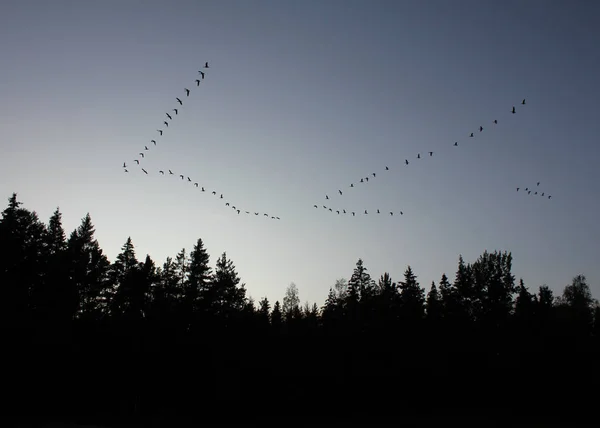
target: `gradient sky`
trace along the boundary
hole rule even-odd
[[[90,211],[99,243],[112,261],[130,235],[141,261],[148,252],[158,265],[203,238],[213,263],[224,250],[233,261],[251,296],[281,300],[290,281],[298,285],[301,300],[322,304],[337,277],[349,278],[359,257],[375,279],[387,271],[398,281],[409,263],[425,288],[445,272],[454,279],[459,253],[472,262],[485,250],[509,250],[514,254],[513,273],[534,291],[544,282],[559,294],[577,273],[586,274],[595,297],[599,297],[600,131],[600,32],[597,25],[600,1],[521,1],[400,1],[307,0],[299,1],[12,0],[0,5],[0,193],[4,209],[12,192],[45,222],[59,205],[67,234],[77,227],[85,213]],[[225,200],[244,209],[281,217],[279,221],[236,213],[214,197],[173,176],[159,176],[158,169],[170,169],[225,195]],[[185,102],[155,149],[151,143],[177,96]],[[533,187],[537,183],[553,200],[516,193],[516,187]],[[312,204],[362,212],[367,208],[370,215],[338,216]],[[132,164],[145,144],[151,148],[143,162],[147,176]],[[211,64],[199,89],[194,82],[205,60]],[[374,172],[378,177],[351,190],[348,185]],[[370,214],[378,209],[385,213],[402,210],[405,215]],[[123,173],[122,162],[130,164],[129,174]],[[432,149],[434,156],[416,159]],[[185,99],[184,86],[193,90]]]

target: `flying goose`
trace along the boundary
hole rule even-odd
[[[177,102],[181,105],[182,105],[182,100],[177,97],[176,98]]]
[[[144,169],[142,167],[142,171],[146,174],[148,174],[148,172]]]
[[[172,116],[168,113],[166,113],[166,116],[170,119],[168,120],[172,120]]]
[[[183,89],[186,91],[186,96],[188,96],[189,98],[190,90],[186,88]]]

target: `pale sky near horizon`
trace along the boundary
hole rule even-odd
[[[0,5],[0,194],[3,210],[12,192],[45,222],[58,205],[68,235],[89,211],[99,243],[112,262],[130,235],[140,261],[149,253],[157,265],[203,238],[213,263],[226,250],[252,297],[281,300],[290,281],[298,285],[301,300],[321,304],[338,277],[349,278],[360,257],[374,279],[387,271],[398,281],[409,264],[426,289],[445,272],[453,280],[459,254],[472,263],[485,249],[513,252],[513,273],[533,291],[547,283],[558,295],[577,273],[587,275],[594,297],[600,297],[599,242],[600,85],[597,78],[600,61],[599,1],[506,0],[357,1],[353,0],[255,1],[18,0]],[[199,87],[194,82],[206,60],[211,65]],[[321,205],[356,212],[356,216],[331,213]],[[535,188],[553,198],[523,194],[524,187]],[[177,177],[180,173],[207,189],[206,193]],[[162,122],[179,106],[179,113],[165,128]],[[242,208],[240,216],[223,202]],[[133,163],[139,158],[148,175]],[[148,146],[144,160],[137,154]],[[160,176],[160,169],[176,174]]]

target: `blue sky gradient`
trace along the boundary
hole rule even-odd
[[[586,274],[595,297],[600,295],[598,251],[600,247],[599,106],[600,31],[597,27],[600,3],[591,1],[356,1],[352,0],[262,1],[22,1],[3,3],[0,14],[0,131],[0,194],[6,202],[12,191],[45,221],[58,205],[69,233],[89,210],[103,249],[112,261],[129,235],[141,260],[148,252],[159,265],[185,247],[190,250],[199,236],[204,240],[212,262],[225,250],[254,298],[282,299],[287,284],[296,282],[302,299],[321,304],[337,278],[350,276],[359,256],[375,278],[387,271],[398,281],[409,263],[425,287],[445,273],[453,279],[459,253],[472,262],[485,250],[512,250],[514,274],[533,290],[545,283],[559,293],[575,274]],[[160,168],[182,174],[243,209],[279,216],[281,221],[235,213],[220,200],[175,177],[158,175]],[[185,103],[162,137],[156,138],[166,113],[177,107],[176,96]],[[517,187],[533,187],[537,183],[553,200],[515,192]],[[149,175],[132,165],[146,144],[150,149],[142,162]],[[358,212],[356,217],[332,214],[321,205]],[[199,88],[193,83],[205,61],[211,64]],[[348,187],[374,171],[378,176],[354,189]],[[378,208],[384,213],[403,211],[405,215],[373,214]],[[122,173],[125,160],[131,173]],[[193,91],[185,98],[184,86]]]

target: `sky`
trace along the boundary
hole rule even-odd
[[[281,300],[289,283],[297,284],[301,301],[322,304],[337,278],[349,279],[359,257],[375,280],[386,271],[398,281],[409,264],[425,288],[445,274],[454,279],[459,254],[472,263],[486,250],[512,251],[514,275],[533,291],[544,283],[559,294],[577,273],[587,277],[594,296],[600,297],[599,239],[600,183],[600,111],[598,2],[537,0],[474,1],[236,0],[193,1],[117,0],[12,0],[0,6],[0,194],[5,208],[12,193],[45,222],[59,206],[67,234],[77,227],[88,211],[96,228],[96,238],[112,262],[130,235],[140,261],[149,253],[158,266],[202,238],[213,263],[226,250],[253,299]],[[337,210],[356,211],[356,216],[336,214]],[[169,121],[166,115],[179,106],[179,113]],[[523,193],[526,187],[540,191],[538,195]],[[243,210],[239,216],[225,201]],[[201,70],[206,77],[196,86]]]

